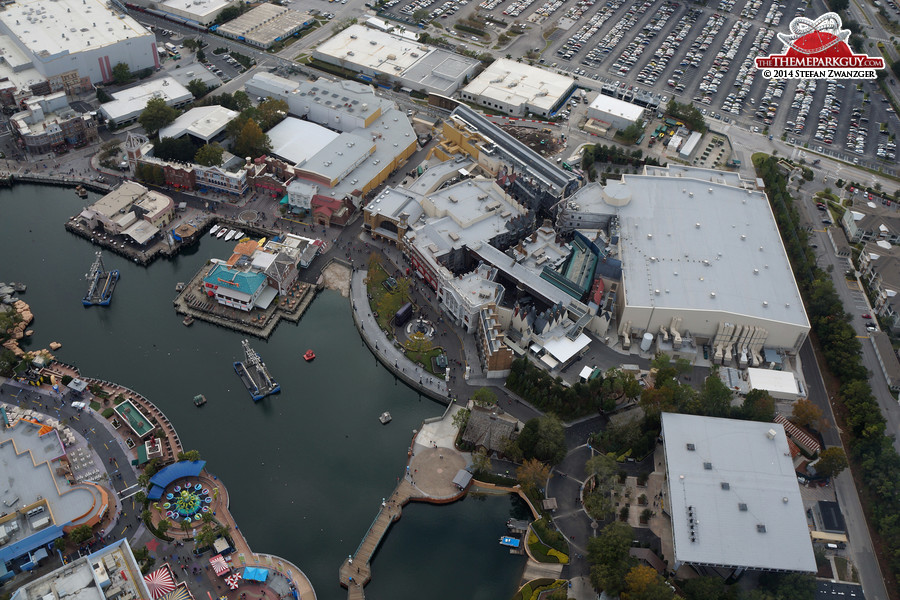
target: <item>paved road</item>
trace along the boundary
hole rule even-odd
[[[581,492],[586,478],[585,463],[594,454],[585,443],[571,450],[562,462],[553,469],[546,487],[546,498],[556,498],[558,508],[553,512],[553,521],[559,531],[567,537],[570,547],[570,563],[567,577],[572,577],[588,575],[589,569],[586,557],[588,539],[596,533],[592,528],[593,519],[588,516],[581,503]]]

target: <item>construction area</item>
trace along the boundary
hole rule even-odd
[[[539,154],[543,157],[553,156],[561,152],[565,147],[565,140],[560,137],[554,136],[554,131],[549,128],[536,128],[505,124],[499,125],[503,130],[517,139]]]

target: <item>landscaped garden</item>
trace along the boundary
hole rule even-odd
[[[569,563],[568,544],[563,534],[549,528],[545,517],[534,522],[527,538],[529,549],[534,557],[540,562],[565,564]]]
[[[386,331],[391,332],[391,321],[396,313],[408,300],[408,280],[403,279],[395,280],[395,284],[391,286],[386,284],[391,277],[378,261],[370,259],[366,282],[370,305],[380,327]]]

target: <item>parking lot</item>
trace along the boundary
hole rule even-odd
[[[757,74],[753,58],[782,50],[776,33],[785,32],[792,18],[806,15],[806,3],[801,0],[711,0],[705,8],[675,0],[549,0],[542,2],[527,0],[484,0],[466,5],[467,0],[391,0],[382,9],[409,21],[435,21],[462,40],[469,37],[451,29],[456,20],[478,14],[491,17],[484,29],[494,44],[501,33],[509,33],[518,24],[531,28],[524,36],[511,35],[514,41],[498,55],[511,48],[517,57],[541,44],[539,64],[577,77],[582,83],[599,90],[600,84],[624,85],[629,97],[638,97],[643,92],[691,103],[702,110],[710,122],[732,123],[763,135],[771,135],[858,164],[892,172],[896,159],[892,137],[900,131],[900,122],[874,83],[811,81],[768,81]],[[889,2],[885,7],[890,13],[896,10]],[[856,115],[849,107],[859,108]]]

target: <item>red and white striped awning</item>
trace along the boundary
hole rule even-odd
[[[231,575],[225,578],[225,582],[231,590],[236,590],[239,586],[239,581],[242,577],[240,573],[235,572]]]
[[[221,575],[229,571],[230,569],[227,563],[220,553],[208,559],[211,564],[216,575]]]
[[[151,572],[143,578],[153,600],[156,600],[169,593],[175,590],[176,586],[173,575],[168,566],[164,566]]]

